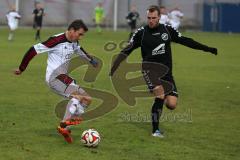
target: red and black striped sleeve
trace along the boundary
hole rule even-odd
[[[52,48],[61,43],[63,43],[67,41],[65,34],[62,34],[58,36],[51,37],[47,40],[41,43],[44,45],[49,48]]]
[[[35,47],[31,47],[26,53],[23,58],[21,63],[19,67],[19,71],[20,70],[23,72],[26,68],[31,60],[36,54],[37,56],[37,53],[35,49],[33,48]]]

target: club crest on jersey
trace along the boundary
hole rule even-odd
[[[168,34],[167,33],[163,33],[161,36],[161,38],[165,41],[169,40],[168,39]]]

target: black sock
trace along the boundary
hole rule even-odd
[[[155,98],[154,105],[153,103],[152,110],[152,116],[151,114],[152,118],[152,124],[153,130],[152,129],[153,134],[156,130],[159,130],[159,121],[162,111],[164,100],[159,98]]]
[[[39,39],[40,39],[40,30],[37,30],[35,38],[36,40]]]

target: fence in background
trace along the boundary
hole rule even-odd
[[[201,29],[202,28],[207,31],[229,31],[228,26],[225,25],[226,21],[230,25],[240,28],[239,22],[236,24],[237,20],[228,22],[226,17],[232,16],[232,13],[228,12],[234,10],[239,14],[239,8],[230,8],[222,6],[219,6],[219,11],[221,11],[221,15],[222,19],[218,19],[218,24],[211,25],[211,19],[209,19],[209,7],[218,3],[239,4],[240,0],[101,0],[105,9],[106,13],[105,25],[108,27],[112,27],[114,20],[114,1],[118,1],[118,6],[117,19],[118,27],[122,27],[127,25],[125,18],[128,12],[130,4],[135,4],[140,14],[141,20],[139,21],[139,25],[146,23],[146,10],[149,5],[158,5],[160,4],[166,6],[169,10],[176,7],[180,8],[184,14],[184,17],[182,21],[182,26]],[[43,21],[43,26],[66,26],[74,19],[80,18],[84,20],[88,25],[92,26],[94,25],[93,18],[94,13],[94,9],[96,5],[99,0],[37,0],[43,2],[46,14]],[[25,26],[31,26],[33,20],[32,15],[32,11],[34,8],[34,0],[19,0],[19,11],[23,18],[20,21],[20,25]],[[0,0],[0,25],[6,25],[6,20],[5,15],[8,11],[9,5],[15,3],[15,0]],[[231,32],[236,30],[231,28]],[[230,18],[230,20],[237,19],[235,18]],[[216,29],[209,29],[214,27]]]

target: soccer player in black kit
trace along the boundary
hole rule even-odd
[[[149,89],[154,95],[155,99],[152,108],[151,112],[152,122],[152,136],[157,137],[163,138],[164,137],[162,133],[159,128],[159,119],[161,115],[163,104],[165,104],[167,108],[172,110],[176,108],[178,95],[177,90],[172,73],[172,63],[171,42],[175,42],[194,49],[201,50],[208,52],[212,54],[217,55],[217,49],[204,45],[193,40],[193,39],[182,36],[179,32],[170,26],[169,25],[159,24],[160,15],[159,6],[150,6],[147,12],[147,25],[138,29],[134,34],[131,39],[128,46],[123,49],[120,53],[116,59],[113,64],[110,72],[110,76],[112,76],[122,61],[136,48],[141,47],[142,61],[142,70],[143,76]]]
[[[130,27],[131,31],[129,36],[129,40],[131,38],[136,29],[137,21],[138,18],[139,20],[139,14],[136,9],[136,6],[132,6],[131,9],[131,10],[126,17],[128,24]]]
[[[43,16],[45,16],[44,10],[41,3],[40,2],[36,2],[35,6],[37,7],[33,10],[34,21],[33,26],[34,29],[36,29],[35,40],[37,40],[41,41],[40,35],[40,31],[42,27],[42,22]]]

